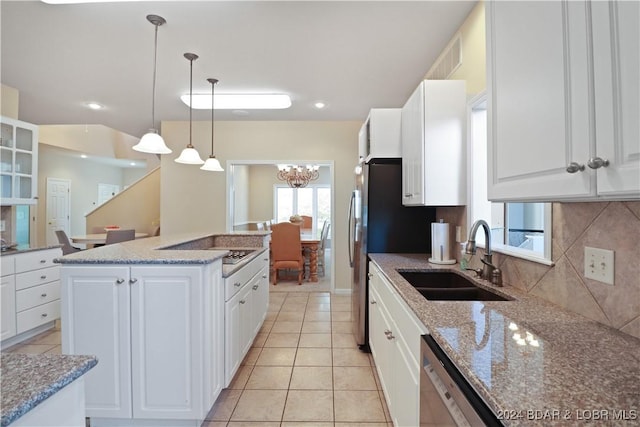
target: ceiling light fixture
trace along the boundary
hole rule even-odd
[[[99,110],[104,108],[103,105],[100,104],[96,102],[89,102],[85,105],[89,108],[93,110]]]
[[[175,159],[175,162],[186,164],[200,165],[205,163],[200,157],[199,153],[192,144],[192,109],[190,106],[189,111],[189,143],[185,149],[184,148],[179,157]],[[198,55],[191,53],[185,53],[184,56],[186,59],[190,61],[190,94],[192,94],[193,68],[193,61],[198,59]]]
[[[314,107],[318,109],[322,109],[326,107],[326,104],[323,102],[319,101],[315,103],[314,102]]]
[[[147,20],[155,26],[154,59],[153,78],[152,101],[152,113],[151,117],[152,127],[140,140],[132,149],[140,152],[156,154],[168,154],[173,151],[167,147],[162,137],[160,136],[155,128],[155,99],[156,79],[157,57],[158,33],[158,27],[166,23],[165,19],[157,15],[147,15]]]
[[[279,164],[278,169],[277,177],[279,180],[286,181],[291,188],[302,188],[307,186],[310,181],[318,179],[319,175],[319,165],[306,165],[306,166]]]
[[[247,93],[237,94],[226,94],[216,94],[215,109],[284,109],[289,108],[292,104],[289,95],[283,94],[251,94]],[[182,95],[181,100],[187,105],[195,109],[211,109],[213,104],[209,94],[196,94],[192,95]]]
[[[200,169],[210,171],[220,172],[225,170],[221,166],[219,161],[215,158],[214,153],[214,112],[215,108],[211,108],[211,153],[209,157],[204,164]],[[211,103],[212,107],[215,105],[214,100],[215,84],[218,83],[218,80],[214,78],[210,78],[206,80],[211,83],[212,87],[211,98]]]

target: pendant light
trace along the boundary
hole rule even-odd
[[[219,172],[224,171],[219,161],[215,158],[214,153],[214,112],[215,108],[214,99],[214,92],[215,84],[218,83],[218,80],[214,78],[210,78],[206,80],[211,83],[212,87],[211,100],[211,153],[209,157],[204,164],[200,169],[208,171],[212,171]]]
[[[190,112],[189,119],[189,143],[185,149],[184,148],[179,157],[175,159],[175,162],[186,164],[200,165],[204,163],[199,154],[192,144],[192,109],[190,106],[189,111]],[[193,69],[193,61],[198,59],[198,55],[191,53],[185,53],[184,56],[186,59],[190,61],[190,96],[192,96],[193,90],[192,91]]]
[[[140,152],[156,154],[168,154],[173,151],[167,147],[164,141],[155,128],[155,101],[156,79],[157,59],[158,27],[166,23],[165,19],[157,15],[147,15],[147,20],[155,26],[154,59],[153,84],[152,95],[152,127],[140,140],[132,149]]]

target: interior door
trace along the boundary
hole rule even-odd
[[[64,230],[69,236],[70,232],[70,188],[71,182],[70,180],[54,178],[47,178],[47,189],[46,216],[47,220],[46,233],[46,241],[47,245],[57,244],[58,242],[55,232],[57,230]]]

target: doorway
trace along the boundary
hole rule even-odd
[[[46,241],[47,245],[53,245],[59,243],[55,231],[63,229],[68,235],[70,231],[70,208],[71,204],[70,193],[71,180],[52,178],[47,178],[46,227]]]
[[[320,176],[317,181],[312,181],[301,194],[296,195],[301,199],[290,198],[292,213],[315,214],[314,223],[321,227],[326,219],[331,224],[335,215],[334,208],[335,204],[333,191],[334,185],[334,161],[284,161],[236,160],[229,161],[226,169],[227,181],[227,203],[228,209],[226,223],[227,232],[235,232],[255,229],[255,223],[270,220],[287,221],[283,204],[286,200],[287,190],[287,183],[277,179],[278,164],[298,164],[302,165],[313,164],[319,166]],[[330,283],[330,290],[335,289],[334,278],[334,251],[328,249],[326,256],[324,276],[321,281]],[[333,227],[329,227],[329,242],[333,240]],[[315,203],[313,195],[317,195]],[[302,208],[301,212],[294,211]]]

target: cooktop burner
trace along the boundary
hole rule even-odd
[[[231,250],[230,253],[223,257],[223,264],[235,264],[241,261],[247,256],[254,252],[253,250]]]

